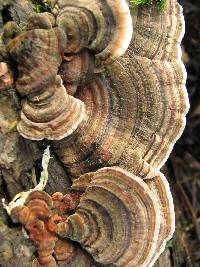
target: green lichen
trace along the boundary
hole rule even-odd
[[[130,0],[130,2],[134,5],[138,6],[147,5],[153,5],[153,3],[156,3],[161,11],[162,10],[165,8],[166,4],[166,1],[168,0]]]
[[[34,10],[36,13],[49,12],[51,11],[50,5],[48,3],[41,0],[32,0],[32,2],[34,6]]]
[[[9,130],[12,131],[16,129],[17,124],[17,120],[15,120],[11,122]]]
[[[170,249],[168,248],[173,248],[174,243],[173,245],[173,239],[172,239],[168,241],[166,245],[166,248]]]

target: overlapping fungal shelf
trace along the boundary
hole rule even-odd
[[[76,96],[84,102],[86,107],[86,113],[83,122],[71,136],[55,144],[56,151],[73,176],[77,177],[86,171],[96,170],[100,167],[118,165],[135,173],[145,165],[145,173],[151,169],[146,163],[157,169],[161,168],[168,157],[174,144],[181,134],[185,125],[185,117],[189,106],[185,84],[186,74],[180,58],[180,39],[182,35],[183,28],[181,10],[180,6],[174,1],[168,1],[165,13],[159,13],[155,7],[149,8],[144,7],[138,10],[137,14],[133,17],[133,37],[127,52],[112,64],[106,67],[106,72],[95,76],[93,83],[78,91]],[[141,35],[145,29],[150,33],[141,39]],[[151,55],[153,47],[159,54]],[[144,43],[144,50],[137,48]]]
[[[99,262],[106,264],[113,264],[116,266],[151,266],[154,259],[166,240],[172,235],[174,222],[173,202],[166,179],[160,174],[152,180],[156,180],[156,182],[150,182],[150,186],[142,179],[118,167],[104,168],[94,173],[87,174],[80,177],[78,181],[74,181],[74,185],[71,189],[81,190],[87,178],[88,184],[85,184],[85,191],[80,200],[80,203],[75,214],[69,216],[65,222],[58,224],[58,233],[62,236],[66,236],[73,240],[77,241]]]
[[[5,27],[4,34],[7,38],[6,43],[8,52],[18,65],[18,78],[15,85],[17,91],[23,96],[27,96],[22,104],[21,119],[17,126],[18,130],[23,137],[33,140],[40,140],[45,138],[50,139],[60,139],[72,133],[77,127],[82,120],[85,110],[83,102],[67,94],[65,88],[59,75],[57,75],[59,67],[62,61],[62,56],[63,50],[66,45],[66,37],[63,31],[57,27],[53,28],[52,25],[51,17],[44,13],[44,15],[37,15],[30,17],[27,31],[18,34],[13,40],[12,36],[13,32],[17,27],[17,25],[8,23]]]
[[[91,257],[80,247],[74,246],[70,240],[63,240],[59,239],[54,230],[58,222],[62,222],[64,219],[64,215],[58,215],[57,211],[58,207],[58,199],[56,202],[54,194],[52,197],[46,193],[42,191],[34,191],[29,193],[24,204],[19,207],[13,208],[11,212],[11,217],[14,222],[21,223],[25,228],[28,231],[30,239],[33,241],[37,248],[38,254],[38,258],[34,260],[33,265],[38,266],[57,266],[56,259],[60,264],[65,263],[65,264],[69,263],[71,267],[72,266],[81,266],[85,267],[90,265],[93,261]],[[66,211],[69,206],[66,204]],[[61,200],[59,203],[61,207]]]
[[[59,73],[62,78],[63,82],[64,85],[68,94],[73,95],[75,94],[79,86],[83,87],[85,86],[93,80],[94,69],[95,65],[95,58],[93,54],[87,49],[83,49],[81,52],[75,55],[67,56],[65,56],[63,61],[59,69]]]
[[[126,0],[115,0],[117,1],[108,0],[105,2],[101,0],[87,0],[74,2],[73,0],[60,0],[56,1],[52,0],[51,2],[52,10],[56,17],[56,25],[57,25],[64,30],[68,38],[68,44],[65,51],[69,53],[73,53],[80,52],[85,46],[95,53],[97,65],[101,63],[106,64],[113,61],[124,53],[128,47],[132,36],[132,22],[128,5]]]
[[[50,139],[53,150],[66,167],[73,181],[70,191],[66,196],[58,192],[51,196],[44,192],[32,189],[24,202],[12,209],[8,206],[12,220],[23,225],[37,248],[38,256],[34,264],[48,267],[57,266],[84,267],[95,266],[96,262],[104,266],[135,267],[151,267],[163,251],[167,242],[173,235],[175,224],[174,206],[168,182],[164,175],[159,171],[168,157],[174,144],[181,134],[185,125],[185,116],[189,107],[185,83],[186,75],[181,59],[180,43],[184,29],[182,11],[176,0],[168,0],[164,10],[160,11],[156,5],[134,8],[132,17],[127,0],[80,0],[76,1],[66,0],[51,0],[52,13],[31,14],[24,29],[12,21],[6,24],[2,38],[6,47],[8,55],[16,62],[18,74],[14,81],[6,63],[0,63],[0,87],[6,88],[13,82],[22,99],[21,119],[18,123],[17,129],[23,137],[33,140]]]

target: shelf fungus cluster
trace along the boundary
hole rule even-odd
[[[34,264],[47,267],[60,266],[78,267],[107,266],[130,267],[151,267],[164,249],[167,241],[173,236],[175,221],[173,201],[168,183],[164,175],[159,171],[168,157],[175,143],[180,136],[185,126],[185,117],[189,106],[185,84],[186,76],[180,55],[180,42],[183,35],[183,21],[182,10],[176,0],[168,0],[164,11],[160,11],[155,4],[135,8],[131,17],[128,0],[72,0],[49,0],[52,13],[31,14],[23,27],[14,22],[8,22],[5,26],[1,37],[8,55],[8,62],[0,62],[0,88],[6,89],[10,85],[14,86],[21,98],[21,118],[16,128],[23,137],[33,140],[50,139],[52,150],[64,164],[73,181],[70,191],[66,196],[58,192],[50,196],[37,187],[23,195],[23,200],[18,200],[5,206],[13,221],[22,224],[37,248],[38,256]],[[8,67],[14,61],[12,72]]]
[[[118,167],[113,167],[109,168],[104,168],[92,173],[87,173],[74,182],[71,190],[84,191],[80,199],[80,202],[74,214],[69,216],[66,221],[58,224],[57,231],[59,235],[70,238],[71,240],[78,241],[93,257],[97,261],[103,264],[112,264],[115,266],[152,266],[166,242],[171,236],[174,230],[174,215],[172,197],[166,179],[163,175],[158,173],[149,184],[142,179]]]
[[[95,266],[94,260],[104,265],[121,266],[152,266],[164,248],[167,240],[172,236],[174,229],[174,213],[173,202],[168,183],[164,176],[158,171],[156,177],[146,180],[132,174],[119,167],[112,167],[108,168],[103,168],[95,172],[86,173],[73,182],[70,192],[66,195],[56,192],[51,196],[42,191],[34,190],[28,193],[24,201],[19,201],[20,205],[13,205],[15,202],[8,205],[8,209],[13,222],[22,224],[28,232],[30,238],[36,245],[38,252],[38,258],[33,261],[41,266],[56,266],[56,262],[59,264],[70,264],[66,266]]]
[[[18,77],[15,83],[16,89],[19,93],[24,98],[22,102],[21,120],[17,126],[19,133],[24,137],[33,140],[40,140],[45,138],[57,140],[66,137],[74,131],[82,120],[85,112],[84,103],[67,94],[61,78],[58,74],[58,70],[62,61],[62,58],[66,44],[66,37],[63,31],[57,27],[53,27],[54,19],[52,15],[44,13],[40,15],[34,15],[29,18],[26,31],[21,31],[18,25],[12,22],[5,25],[3,36],[5,40],[8,53],[15,60],[17,64]]]
[[[53,13],[56,17],[56,25],[63,29],[67,36],[68,44],[65,50],[66,53],[79,53],[85,46],[95,54],[96,62],[96,66],[104,64],[108,64],[123,54],[128,47],[132,36],[132,21],[128,5],[126,0],[107,0],[106,2],[101,0],[83,0],[74,2],[73,0],[50,0]]]
[[[59,193],[59,199],[56,193],[52,197],[46,193],[42,191],[38,191],[34,190],[28,194],[25,202],[21,205],[12,209],[10,215],[13,221],[13,222],[22,224],[28,232],[30,239],[33,241],[37,248],[38,253],[38,257],[33,262],[34,266],[46,266],[50,267],[57,266],[56,261],[61,264],[64,262],[66,264],[71,264],[68,266],[76,266],[77,261],[84,267],[90,266],[93,261],[91,257],[80,247],[72,245],[74,244],[69,240],[59,239],[59,237],[56,233],[57,225],[59,223],[64,222],[67,217],[67,212],[69,213],[72,207],[64,200],[71,197],[70,194],[61,198]]]

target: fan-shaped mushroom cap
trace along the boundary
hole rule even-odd
[[[3,62],[0,62],[0,91],[4,90],[12,85],[13,85],[14,81],[13,75],[7,64],[8,63]]]
[[[64,56],[64,60],[61,65],[59,71],[59,73],[63,81],[63,83],[68,93],[73,95],[75,93],[78,86],[83,86],[90,82],[92,80],[94,71],[94,56],[87,49],[83,49],[79,54],[73,56],[65,57]]]
[[[45,222],[41,220],[38,219],[26,225],[26,228],[29,232],[30,239],[34,241],[35,245],[37,246],[38,254],[39,257],[33,261],[37,266],[53,267],[57,267],[56,262],[53,256],[52,255],[54,251],[54,247],[56,242],[58,239],[55,235],[54,233],[49,232],[45,225]]]
[[[92,170],[96,170],[100,167],[113,164],[116,165],[116,163],[123,152],[128,141],[131,136],[132,129],[134,126],[134,119],[136,106],[134,102],[136,101],[132,93],[133,89],[129,86],[124,88],[116,87],[112,88],[103,78],[96,75],[92,83],[77,92],[76,97],[80,99],[85,103],[86,111],[85,118],[74,134],[65,139],[60,142],[55,142],[54,145],[59,156],[63,162],[69,169],[71,175],[77,177],[84,173],[88,172]],[[129,98],[129,103],[126,102]],[[133,98],[133,103],[130,102]]]
[[[43,191],[35,190],[31,192],[30,192],[27,197],[25,203],[26,204],[28,204],[31,200],[35,200],[35,199],[44,201],[48,206],[51,209],[53,207],[53,203],[52,199],[49,194]]]
[[[56,212],[57,213],[63,215],[61,214],[69,213],[74,210],[75,210],[78,205],[80,201],[80,193],[76,192],[75,193],[71,192],[67,194],[64,196],[59,192],[57,192],[52,195],[53,203],[53,207]]]
[[[11,217],[14,222],[19,222],[25,226],[28,231],[30,239],[34,242],[37,247],[39,257],[33,261],[37,266],[56,267],[56,261],[52,255],[54,251],[55,242],[58,240],[58,237],[53,233],[49,231],[45,223],[50,218],[51,214],[51,210],[53,203],[51,197],[46,193],[42,191],[33,191],[28,194],[24,204],[13,209],[11,209]]]
[[[35,14],[29,17],[27,23],[26,30],[43,29],[51,29],[54,24],[55,24],[55,20],[54,16],[50,13],[46,12],[43,13]]]
[[[123,54],[129,45],[132,35],[132,21],[128,5],[126,0],[109,0],[105,2],[101,0],[81,0],[77,1],[69,0],[61,0],[57,1],[51,1],[54,14],[57,16],[56,21],[57,25],[64,30],[68,38],[67,46],[65,51],[75,53],[79,52],[82,48],[87,47],[96,53],[96,58],[98,62],[101,61],[107,63],[115,59]]]
[[[173,234],[175,230],[175,217],[173,201],[168,182],[164,175],[158,171],[158,175],[152,179],[149,179],[145,180],[146,183],[157,199],[158,202],[160,207],[161,222],[159,231],[159,235],[156,247],[156,249],[152,258],[149,264],[149,267],[153,265],[158,258],[160,254],[164,251],[166,243],[169,239],[171,239]]]
[[[25,32],[19,35],[8,43],[7,47],[9,52],[13,58],[18,64],[18,69],[19,75],[18,79],[16,83],[16,88],[21,95],[28,95],[39,91],[44,90],[53,82],[57,74],[59,66],[61,63],[63,50],[65,46],[66,40],[65,34],[59,28],[44,30],[46,29],[37,29]]]
[[[84,111],[84,104],[79,100],[67,95],[66,91],[59,76],[56,77],[58,70],[62,60],[63,50],[65,46],[66,38],[65,34],[59,28],[52,28],[52,21],[50,16],[46,13],[41,15],[36,15],[29,18],[29,24],[30,28],[35,27],[42,27],[47,29],[37,29],[28,31],[19,35],[15,38],[10,40],[7,46],[9,52],[18,64],[18,68],[19,76],[16,83],[16,88],[22,96],[26,95],[28,97],[22,105],[21,120],[18,124],[17,129],[23,137],[34,140],[40,140],[45,138],[58,140],[63,138],[72,133],[83,119]]]
[[[95,266],[91,263],[93,263],[93,259],[90,257],[88,253],[87,253],[82,249],[81,248],[70,241],[71,240],[58,240],[56,243],[54,250],[54,255],[56,259],[58,262],[59,266],[63,266],[76,267],[78,266],[85,267]]]
[[[160,226],[160,209],[154,195],[142,179],[127,172],[119,168],[105,168],[91,174],[91,181],[82,197],[75,214],[69,216],[67,220],[68,229],[67,233],[61,231],[63,223],[58,224],[58,232],[67,236],[71,239],[77,241],[99,262],[105,264],[113,264],[117,266],[147,266],[155,250]]]
[[[181,59],[181,48],[180,44],[183,37],[185,31],[185,27],[184,18],[182,12],[182,7],[179,5],[177,0],[167,0],[166,3],[165,8],[162,13],[158,9],[157,4],[141,6],[135,9],[132,16],[134,34],[131,42],[131,46],[129,51],[131,55],[134,50],[134,54],[139,56],[148,58],[153,60],[170,61],[176,61]]]
[[[65,260],[65,263],[67,263],[71,261],[74,256],[75,253],[74,252],[75,249],[74,246],[70,240],[58,240],[56,243],[54,251],[55,258],[59,261],[61,261]]]
[[[134,100],[126,99],[128,105],[132,104],[136,107],[135,116],[135,121],[131,135],[124,154],[121,159],[121,166],[127,167],[126,166],[133,150],[140,154],[144,160],[156,168],[160,169],[168,157],[175,143],[182,133],[185,126],[186,121],[185,117],[188,110],[189,105],[187,93],[185,86],[186,79],[185,70],[182,65],[177,61],[171,63],[164,61],[151,60],[133,55],[131,58],[124,58],[109,68],[110,79],[113,87],[118,86],[122,88],[126,86],[132,86]],[[117,79],[121,73],[120,79]]]
[[[123,58],[112,64],[108,69],[106,78],[96,75],[93,82],[84,88],[79,90],[75,96],[80,99],[85,103],[86,111],[84,120],[73,134],[68,138],[54,144],[57,153],[62,161],[69,169],[71,175],[77,177],[81,174],[98,169],[107,165],[118,165],[138,175],[138,171],[143,172],[145,178],[151,170],[149,164],[157,168],[161,167],[171,151],[173,145],[179,137],[185,125],[185,115],[188,109],[188,101],[184,85],[185,81],[185,76],[181,66],[177,63],[171,63],[158,61],[154,61],[132,55],[132,57]]]
[[[21,135],[26,138],[33,140],[40,140],[45,138],[50,139],[58,140],[63,138],[71,134],[75,130],[82,120],[85,112],[85,110],[83,102],[67,94],[65,89],[59,76],[58,75],[55,82],[51,85],[39,94],[39,92],[28,99],[24,102],[22,106],[21,117],[21,121],[18,123],[17,128]]]
[[[159,12],[156,6],[151,8],[147,6],[138,9],[138,17],[133,15],[133,23],[136,34],[133,38],[128,51],[120,58],[106,68],[105,80],[102,76],[96,76],[93,83],[78,91],[76,96],[84,102],[86,107],[86,113],[83,122],[74,134],[62,142],[55,145],[57,152],[61,159],[68,168],[72,176],[77,177],[81,174],[94,170],[107,165],[118,165],[138,175],[138,169],[147,178],[152,166],[159,169],[167,159],[175,142],[180,136],[185,126],[185,118],[189,105],[185,84],[186,80],[186,73],[178,53],[183,26],[181,22],[182,16],[179,5],[173,0],[169,0],[167,4],[167,12]],[[153,46],[158,53],[150,56]],[[142,34],[149,29],[151,34],[143,36]],[[145,42],[139,42],[141,36],[146,37]],[[160,38],[160,42],[155,42],[155,37]],[[164,28],[164,37],[161,29]],[[173,26],[171,31],[169,25]],[[163,21],[167,23],[167,27]]]
[[[50,210],[52,206],[52,201],[50,196],[46,193],[42,191],[34,191],[30,193],[29,194],[24,205],[18,206],[11,210],[11,217],[14,222],[19,222],[25,225],[26,224],[30,223],[36,219],[37,218],[48,218],[50,215]]]

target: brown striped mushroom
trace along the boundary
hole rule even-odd
[[[67,94],[65,89],[62,83],[60,76],[57,76],[54,84],[49,86],[48,90],[38,93],[28,99],[25,100],[22,107],[21,116],[21,121],[18,123],[17,128],[20,134],[24,137],[33,140],[40,140],[46,138],[52,140],[57,140],[61,139],[66,136],[71,134],[77,127],[83,118],[84,112],[84,106],[82,102]]]
[[[110,0],[106,1],[98,0],[81,0],[77,1],[69,0],[57,0],[59,1],[52,0],[51,3],[53,12],[56,17],[56,24],[64,30],[67,36],[68,41],[65,50],[66,53],[79,53],[85,46],[95,53],[97,66],[100,63],[107,64],[114,60],[123,54],[129,45],[132,35],[132,22],[128,4],[126,0]]]
[[[7,63],[3,62],[0,62],[0,92],[8,88],[13,85],[14,81],[13,73],[12,72],[9,67]]]
[[[143,180],[141,176],[136,176],[119,167],[103,168],[95,172],[87,173],[83,175],[78,179],[74,181],[70,192],[65,196],[61,193],[57,192],[50,197],[47,193],[38,190],[37,188],[43,188],[47,181],[47,169],[46,162],[49,158],[48,150],[46,150],[43,160],[43,172],[39,185],[27,192],[23,192],[17,195],[9,204],[4,206],[12,218],[13,222],[20,222],[27,230],[30,238],[35,243],[38,253],[38,257],[34,262],[39,265],[49,267],[56,266],[56,262],[62,266],[93,266],[94,260],[104,265],[111,264],[111,266],[129,267],[141,267],[152,266],[164,248],[166,243],[171,237],[174,231],[174,209],[173,202],[168,183],[165,177],[159,171],[155,171],[156,176],[149,177],[147,180]],[[77,241],[81,246],[77,246]],[[89,254],[84,251],[85,249]]]
[[[166,11],[159,12],[156,6],[139,7],[133,18],[133,26],[134,34],[130,46],[125,54],[112,64],[107,66],[104,75],[96,75],[93,82],[78,90],[75,96],[85,103],[86,111],[83,121],[72,135],[54,144],[55,150],[62,161],[68,169],[72,177],[78,177],[82,174],[106,166],[113,166],[117,165],[132,172],[137,175],[143,174],[144,179],[155,169],[160,169],[168,157],[175,143],[180,136],[185,126],[185,118],[189,105],[185,86],[186,78],[185,70],[180,59],[180,41],[183,35],[182,10],[176,0],[167,1]]]
[[[73,178],[81,177],[74,181],[70,193],[65,196],[58,192],[52,196],[53,204],[50,208],[50,214],[43,218],[38,211],[22,220],[23,208],[14,209],[15,215],[23,225],[33,217],[37,227],[27,227],[38,248],[40,262],[45,265],[48,260],[55,264],[55,259],[62,262],[63,266],[89,266],[92,261],[82,249],[83,247],[99,264],[123,267],[152,267],[174,232],[174,208],[172,198],[167,180],[159,171],[169,155],[174,144],[181,134],[185,125],[185,116],[188,110],[188,101],[185,85],[185,71],[180,58],[180,41],[183,33],[182,12],[176,0],[167,0],[166,11],[160,12],[155,5],[140,7],[134,10],[132,23],[134,34],[129,48],[122,57],[118,58],[126,49],[130,40],[131,21],[127,1],[121,0],[104,2],[100,0],[80,0],[75,2],[71,0],[52,0],[51,3],[56,22],[43,21],[43,29],[36,27],[39,20],[32,19],[27,32],[18,34],[8,42],[7,46],[11,56],[17,59],[19,75],[15,88],[27,99],[23,102],[22,120],[18,125],[18,130],[28,138],[64,139],[53,143],[54,149]],[[93,73],[94,65],[108,64],[104,73],[94,75],[90,81],[87,76]],[[72,131],[64,131],[66,122],[64,114],[75,123]],[[53,244],[50,250],[42,242],[43,235],[48,238],[46,244]],[[61,78],[57,74],[59,69],[67,89],[63,87]],[[29,201],[35,205],[41,202],[40,198]],[[30,72],[33,61],[39,67]],[[51,125],[55,132],[47,130],[44,126]],[[30,53],[30,42],[33,47],[34,58]],[[55,119],[54,114],[59,115],[64,121]],[[24,210],[30,209],[28,202]],[[65,114],[68,106],[70,115]],[[76,241],[81,247],[75,248]],[[96,63],[92,57],[91,53],[95,55]],[[46,55],[41,63],[41,55]],[[84,115],[82,102],[86,109]],[[28,61],[24,56],[29,54]],[[37,124],[42,130],[40,134]],[[69,96],[65,90],[74,96]],[[33,25],[38,29],[32,30]],[[34,138],[29,133],[33,133]]]
[[[79,100],[67,94],[62,82],[61,78],[57,75],[59,67],[62,61],[63,52],[66,42],[66,37],[63,31],[57,28],[52,28],[52,21],[51,16],[44,14],[30,17],[27,31],[21,33],[7,41],[7,49],[13,59],[17,62],[18,72],[19,74],[15,85],[18,92],[27,98],[22,102],[21,121],[17,124],[17,129],[23,137],[34,140],[40,140],[45,138],[58,140],[63,138],[72,133],[83,119],[84,111],[84,104]],[[32,26],[36,29],[31,29]]]
[[[73,95],[74,95],[78,87],[82,87],[88,84],[92,81],[93,77],[94,69],[94,57],[88,49],[83,49],[81,52],[76,55],[66,56],[63,57],[63,61],[59,69],[59,73],[63,81],[63,85],[64,85],[68,94]]]
[[[75,214],[69,216],[65,222],[58,224],[58,232],[62,237],[66,236],[72,240],[77,241],[92,255],[97,262],[104,264],[113,264],[114,266],[129,267],[140,267],[151,266],[161,253],[161,247],[171,236],[173,228],[174,231],[174,212],[172,199],[167,182],[164,176],[158,174],[156,178],[152,177],[152,181],[149,186],[140,178],[118,167],[104,168],[94,173],[89,173],[80,177],[79,179],[74,181],[72,188],[74,190],[82,190],[85,186],[85,191],[80,199],[80,203],[76,210]],[[157,182],[153,182],[155,178]]]
[[[145,182],[148,186],[156,198],[159,204],[160,208],[160,214],[161,220],[159,232],[159,236],[157,242],[155,251],[151,259],[149,266],[153,266],[156,261],[160,255],[164,250],[166,245],[166,242],[171,239],[173,234],[175,230],[175,217],[173,201],[168,182],[164,175],[162,173],[158,172],[156,177],[152,178],[154,179],[149,179],[145,180]]]
[[[71,241],[66,239],[60,239],[56,242],[54,250],[54,256],[57,261],[59,267],[77,267],[79,266],[84,267],[96,267],[94,264],[94,262],[91,256],[87,253],[79,246],[74,244],[75,243]]]

